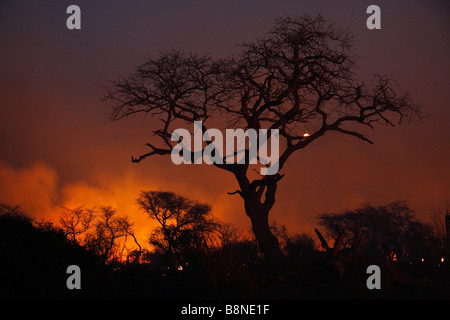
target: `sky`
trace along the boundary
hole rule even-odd
[[[305,232],[311,234],[318,225],[317,214],[355,208],[364,203],[380,205],[404,199],[423,221],[430,222],[430,209],[444,206],[450,199],[450,131],[449,58],[450,54],[449,25],[450,4],[446,1],[293,1],[258,0],[226,1],[33,1],[7,0],[0,3],[0,202],[17,205],[36,219],[57,221],[63,207],[88,207],[111,206],[135,223],[134,227],[141,240],[151,231],[152,223],[137,206],[136,199],[140,191],[157,190],[172,191],[198,201],[211,203],[215,217],[244,229],[251,228],[244,211],[241,197],[226,194],[237,189],[237,183],[229,173],[207,165],[174,165],[168,157],[153,157],[137,164],[131,163],[131,156],[147,152],[145,144],[151,137],[152,123],[140,117],[113,122],[109,121],[110,106],[101,100],[109,81],[128,74],[148,56],[157,56],[160,50],[182,49],[221,58],[239,51],[238,44],[263,35],[277,17],[321,14],[338,26],[347,28],[355,38],[354,52],[360,57],[358,61],[362,78],[375,73],[388,75],[407,91],[428,116],[423,122],[393,128],[381,127],[368,133],[374,145],[367,144],[349,136],[327,135],[295,154],[282,171],[287,174],[279,184],[276,202],[269,219],[286,226],[291,233]],[[375,3],[381,8],[381,30],[368,30],[366,7]],[[73,3],[81,8],[81,30],[68,30],[66,9]]]

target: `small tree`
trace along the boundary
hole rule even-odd
[[[211,242],[211,237],[218,227],[218,223],[211,217],[211,207],[207,204],[195,202],[172,192],[151,191],[141,192],[137,202],[148,213],[149,217],[157,221],[159,225],[150,236],[149,242],[161,252],[172,258],[175,258],[179,264],[186,262],[187,256],[196,251],[206,248]]]
[[[81,239],[76,239],[80,236],[83,235],[92,227],[92,223],[95,218],[94,210],[81,207],[72,209],[68,208],[64,208],[59,220],[63,231],[67,238],[74,243],[78,241],[81,245]]]
[[[293,18],[287,17],[278,19],[268,33],[252,42],[242,44],[240,54],[221,59],[177,51],[163,51],[158,58],[149,58],[128,77],[119,79],[113,83],[104,98],[113,104],[111,119],[116,120],[138,114],[148,115],[160,119],[160,125],[153,131],[154,139],[146,144],[150,150],[131,161],[138,162],[155,155],[170,155],[175,144],[171,139],[173,131],[178,128],[181,122],[191,124],[201,120],[203,133],[214,122],[215,127],[224,119],[228,119],[224,125],[244,129],[268,129],[268,139],[273,129],[279,130],[281,150],[278,163],[279,173],[283,170],[286,163],[292,155],[328,133],[337,133],[354,137],[365,142],[372,143],[364,129],[373,129],[377,124],[393,126],[421,117],[420,109],[412,103],[408,94],[400,93],[391,79],[376,74],[371,85],[356,79],[357,57],[352,51],[352,38],[347,31],[337,28],[320,16],[316,17],[303,16]],[[265,256],[272,260],[282,255],[277,239],[271,232],[269,226],[269,213],[275,204],[277,185],[284,174],[255,176],[249,168],[249,148],[244,148],[246,164],[213,163],[216,167],[227,171],[234,175],[239,187],[233,194],[239,194],[243,198],[245,211],[251,221],[254,234]]]
[[[142,249],[134,234],[132,226],[127,217],[118,217],[116,210],[111,207],[100,207],[99,209],[91,208],[78,207],[73,209],[65,208],[60,217],[60,224],[63,232],[71,242],[81,245],[93,252],[106,262],[116,259],[122,259],[126,245],[127,237],[131,236],[139,249],[134,252],[135,259],[139,260]]]
[[[83,244],[85,247],[92,251],[104,261],[109,262],[115,259],[119,259],[123,258],[123,252],[128,235],[133,234],[132,226],[127,217],[118,217],[116,214],[116,210],[111,207],[101,207],[97,215],[97,220],[93,223],[92,231],[86,232]]]

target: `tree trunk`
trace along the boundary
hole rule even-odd
[[[278,239],[273,235],[270,229],[268,219],[269,212],[257,199],[253,199],[245,199],[245,208],[247,216],[251,219],[252,227],[253,232],[263,254],[265,259],[270,263],[279,261],[283,255],[279,245]]]

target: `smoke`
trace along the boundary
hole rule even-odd
[[[57,188],[59,179],[57,174],[52,168],[45,164],[38,162],[26,168],[21,168],[17,169],[0,162],[0,202],[12,205],[20,205],[21,209],[35,219],[48,219],[54,215],[57,210],[58,196]]]
[[[97,173],[87,180],[69,181],[62,181],[56,170],[48,164],[41,162],[36,162],[26,167],[17,168],[0,161],[0,202],[13,206],[18,205],[23,212],[37,221],[49,221],[58,225],[60,216],[64,208],[76,208],[81,206],[87,208],[99,208],[105,206],[110,206],[117,210],[117,215],[127,217],[133,225],[133,229],[138,240],[142,244],[147,243],[147,237],[156,226],[155,222],[138,206],[136,200],[141,191],[153,190],[172,191],[197,201],[206,202],[213,205],[213,213],[215,217],[225,222],[235,223],[244,229],[248,228],[244,221],[248,220],[244,215],[236,213],[236,208],[241,208],[237,198],[233,198],[224,192],[219,194],[213,190],[207,191],[185,183],[176,184],[169,179],[151,178],[146,178],[137,170],[131,169],[120,174],[113,174],[105,171]]]

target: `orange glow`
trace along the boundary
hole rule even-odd
[[[102,172],[91,178],[91,182],[81,180],[63,184],[59,182],[60,178],[55,170],[45,163],[36,163],[27,168],[17,169],[0,162],[0,202],[15,206],[20,205],[21,210],[37,221],[50,221],[59,226],[59,219],[64,207],[71,209],[79,207],[92,208],[98,208],[104,206],[110,206],[116,210],[119,217],[127,217],[133,225],[133,230],[139,244],[144,248],[150,249],[147,239],[149,235],[157,225],[155,221],[149,218],[145,212],[137,206],[136,199],[141,191],[156,190],[164,190],[173,191],[197,201],[213,204],[213,215],[222,221],[235,224],[244,231],[249,227],[246,217],[239,214],[233,214],[233,207],[239,207],[239,198],[230,196],[226,192],[214,196],[205,196],[201,190],[195,188],[166,181],[153,181],[152,179],[140,176],[132,170],[119,175],[114,175]],[[126,247],[131,250],[138,248],[132,237],[128,237]]]

